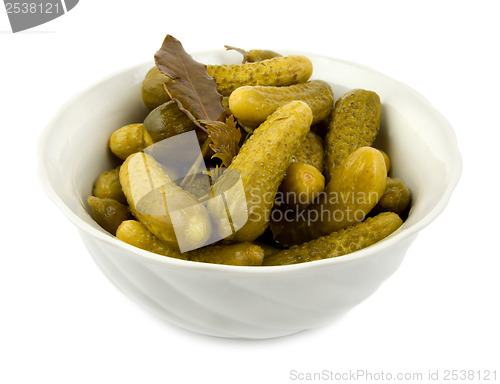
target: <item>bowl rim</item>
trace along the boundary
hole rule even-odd
[[[338,257],[290,265],[274,266],[240,266],[195,262],[167,257],[144,250],[119,240],[114,236],[89,224],[64,203],[49,180],[48,171],[44,163],[44,148],[52,133],[57,127],[56,123],[66,108],[88,92],[106,82],[122,74],[135,71],[148,65],[153,66],[152,62],[148,61],[126,67],[107,75],[75,94],[62,104],[52,118],[46,125],[40,135],[36,146],[37,158],[37,174],[38,180],[47,195],[71,222],[81,231],[106,243],[151,262],[178,269],[195,270],[216,273],[227,273],[247,275],[279,275],[300,270],[308,270],[318,268],[324,268],[326,263],[332,265],[350,263],[377,253],[415,235],[438,217],[446,207],[459,181],[462,170],[462,159],[458,146],[456,135],[450,123],[423,95],[410,86],[372,68],[355,62],[310,52],[287,50],[279,50],[285,54],[300,54],[308,57],[329,60],[370,72],[397,86],[402,87],[421,103],[439,122],[442,132],[447,138],[448,148],[453,159],[453,163],[449,170],[449,182],[437,203],[419,220],[407,228],[403,225],[386,238],[366,248]],[[192,52],[193,56],[223,52],[222,48]]]

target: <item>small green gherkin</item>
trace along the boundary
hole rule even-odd
[[[112,234],[115,235],[117,228],[122,222],[131,218],[131,214],[128,207],[112,198],[102,198],[94,196],[89,196],[87,200],[92,212],[92,216],[97,223],[107,231]]]
[[[195,130],[196,126],[192,120],[182,111],[180,109],[175,101],[171,100],[162,104],[151,111],[145,119],[143,123],[144,127],[148,132],[155,143],[173,136],[190,131]],[[196,132],[200,141],[203,141],[207,135],[202,130],[197,130]]]
[[[293,161],[308,164],[317,168],[321,172],[323,172],[324,160],[323,139],[320,136],[313,132],[309,131],[298,149],[293,156]]]
[[[139,221],[133,220],[126,220],[118,227],[116,235],[118,239],[136,247],[164,256],[180,259],[199,262],[233,265],[248,266],[256,266],[261,265],[264,257],[264,250],[258,245],[247,242],[229,245],[212,245],[187,252],[181,253],[165,244],[161,241],[142,225]]]
[[[251,127],[256,127],[278,108],[294,100],[300,100],[306,102],[312,110],[313,116],[312,124],[316,124],[330,117],[334,103],[333,92],[330,86],[327,82],[319,80],[314,80],[306,82],[285,86],[266,86],[262,85],[248,86],[243,86],[233,91],[229,97],[229,107],[232,114],[240,121],[244,124]]]
[[[242,86],[249,85],[285,86],[307,81],[312,74],[313,69],[312,62],[307,57],[298,55],[289,55],[291,56],[277,57],[252,63],[225,65],[207,65],[207,73],[216,80],[218,92],[224,96],[229,96],[236,89]]]
[[[333,115],[327,133],[325,140],[325,177],[328,182],[332,177],[333,170],[340,165],[347,156],[359,148],[372,145],[378,133],[381,119],[381,105],[380,98],[376,92],[360,89],[354,89],[344,94],[336,103],[333,111]]]
[[[123,204],[127,204],[127,201],[123,193],[121,185],[119,181],[119,167],[113,169],[102,172],[99,176],[94,183],[92,191],[92,195],[96,197],[103,198],[111,198]]]
[[[369,218],[365,221],[356,224],[343,229],[302,244],[293,246],[290,248],[264,258],[263,265],[269,266],[276,265],[284,265],[300,263],[336,257],[357,251],[372,245],[388,236],[402,225],[402,220],[398,215],[392,212],[385,212],[373,217]]]
[[[215,195],[224,194],[230,212],[239,212],[232,220],[238,219],[243,216],[249,216],[244,225],[231,236],[229,240],[237,242],[253,241],[263,234],[269,224],[269,220],[275,197],[279,187],[292,160],[292,156],[297,150],[310,128],[312,117],[311,109],[307,104],[301,101],[292,101],[276,111],[263,123],[259,126],[243,145],[228,168],[233,171],[224,173],[214,185]],[[207,206],[215,221],[220,222],[220,214],[223,208],[216,199],[212,199]],[[230,179],[234,171],[240,176],[244,191],[243,195],[239,189],[230,189],[234,181]],[[219,223],[219,229],[225,234],[225,226]],[[239,210],[246,205],[246,209],[243,213]]]
[[[312,62],[307,57],[298,55],[291,55],[282,57],[275,57],[260,61],[242,64],[222,65],[207,65],[207,73],[216,80],[218,92],[224,96],[229,96],[233,91],[239,87],[247,85],[257,85],[282,86],[295,84],[307,81],[311,76],[313,69]],[[151,110],[164,103],[171,100],[163,85],[166,82],[172,81],[169,77],[165,75],[156,67],[152,67],[148,72],[145,77],[142,84],[142,98],[145,105]]]
[[[386,190],[384,192],[378,203],[373,210],[376,212],[394,212],[401,216],[405,214],[410,203],[411,194],[409,190],[405,184],[401,179],[393,177],[388,177],[387,180]]]

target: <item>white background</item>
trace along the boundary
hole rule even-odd
[[[0,102],[1,158],[0,321],[0,384],[71,383],[293,383],[291,371],[305,372],[364,370],[372,372],[422,372],[426,375],[429,370],[495,370],[500,383],[499,246],[499,170],[500,114],[499,3],[495,1],[265,1],[156,1],[82,0],[70,13],[49,23],[21,33],[11,34],[6,13],[0,13]],[[410,85],[425,96],[449,120],[455,130],[464,162],[461,180],[445,212],[419,235],[399,270],[375,294],[333,325],[284,338],[264,341],[225,340],[189,333],[157,320],[121,294],[96,267],[79,238],[77,231],[42,191],[37,181],[35,148],[39,134],[61,105],[70,97],[113,72],[151,59],[167,33],[179,38],[188,52],[222,47],[225,43],[246,48],[286,48],[313,52],[361,63]]]

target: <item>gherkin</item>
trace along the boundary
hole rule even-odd
[[[283,195],[284,203],[290,207],[302,210],[311,204],[316,197],[324,191],[325,185],[324,177],[318,169],[311,165],[299,162],[293,162],[288,168],[284,179],[279,189]]]
[[[296,55],[281,57],[275,57],[261,61],[242,64],[222,65],[207,65],[207,73],[216,80],[218,92],[224,96],[229,96],[233,91],[239,87],[247,85],[257,85],[282,86],[295,84],[307,81],[311,76],[313,69],[311,61],[307,57]],[[165,90],[163,84],[172,81],[169,77],[160,72],[157,67],[152,67],[148,72],[145,77],[142,84],[142,98],[145,105],[151,110],[171,99]]]
[[[345,158],[339,167],[335,168],[334,176],[325,188],[325,193],[320,194],[316,200],[303,211],[294,217],[283,217],[271,222],[271,229],[274,239],[283,246],[289,246],[308,241],[313,239],[347,227],[364,219],[367,214],[375,207],[386,188],[387,174],[384,158],[379,151],[371,147],[361,147]]]
[[[181,253],[163,243],[143,226],[141,223],[135,220],[129,220],[123,222],[118,228],[116,236],[119,239],[129,244],[148,251],[164,256],[192,261],[230,265],[251,266],[256,266],[261,265],[264,257],[264,251],[260,246],[250,243],[241,243],[229,245],[212,245],[187,252]]]
[[[168,246],[177,250],[182,249],[193,249],[205,245],[210,237],[212,229],[209,216],[204,206],[199,203],[195,196],[175,184],[165,172],[159,163],[151,156],[142,152],[138,152],[129,156],[120,168],[119,176],[123,191],[126,197],[133,215],[150,231]]]
[[[190,131],[195,130],[196,126],[192,120],[182,111],[180,109],[175,101],[171,100],[162,104],[151,111],[145,119],[143,123],[144,127],[147,131],[155,143],[173,136]],[[200,130],[196,130],[197,136],[201,142],[206,138],[207,134]]]
[[[233,222],[240,219],[242,215],[249,215],[246,223],[233,234],[230,239],[237,242],[246,241],[252,241],[263,234],[268,225],[271,211],[277,191],[294,154],[309,130],[312,119],[312,112],[308,105],[301,101],[293,101],[280,108],[256,129],[243,145],[228,168],[238,173],[244,188],[244,195],[237,190],[230,190],[233,183],[230,172],[225,172],[214,185],[214,190],[216,195],[224,193],[229,212],[238,212],[238,217],[232,217]],[[218,227],[222,234],[227,232],[221,214],[224,208],[217,199],[212,199],[208,205],[209,211],[218,223]],[[245,213],[239,211],[246,205]]]
[[[115,235],[117,228],[122,222],[131,218],[131,214],[128,207],[114,199],[110,198],[101,198],[94,196],[89,196],[87,200],[92,212],[92,216],[97,223],[107,231],[112,234]]]
[[[236,89],[242,86],[249,85],[259,85],[282,86],[295,84],[307,81],[311,75],[313,70],[312,62],[306,56],[291,55],[290,56],[278,57],[252,63],[225,65],[207,65],[207,73],[216,80],[218,92],[224,96],[228,96]]]
[[[121,223],[116,232],[116,237],[120,240],[126,243],[147,251],[165,256],[187,260],[186,255],[168,246],[162,242],[148,230],[137,220],[126,220]]]
[[[123,204],[128,204],[122,190],[122,188],[119,179],[119,167],[113,169],[104,171],[99,176],[94,183],[92,191],[92,195],[101,198],[111,198]]]
[[[264,258],[263,265],[269,266],[276,265],[284,265],[300,263],[319,260],[341,256],[360,250],[374,244],[388,236],[402,225],[402,220],[397,214],[390,212],[385,212],[373,217],[369,218],[365,221],[356,224],[330,234],[299,245],[297,245]]]
[[[376,92],[360,89],[356,89],[348,92],[341,97],[336,103],[333,112],[333,116],[329,126],[325,140],[325,177],[327,181],[331,180],[335,168],[339,166],[346,157],[360,147],[372,145],[379,131],[381,116],[381,105],[380,98]]]
[[[321,173],[323,171],[324,163],[324,159],[323,140],[320,136],[313,132],[309,131],[297,150],[293,156],[293,161],[299,162],[311,165],[318,169]]]
[[[410,202],[410,192],[403,181],[401,179],[393,177],[387,177],[387,183],[386,188],[383,194],[374,209],[375,212],[395,212],[401,216],[405,214]]]
[[[248,86],[243,86],[233,91],[229,97],[229,107],[232,114],[240,121],[244,124],[251,127],[256,127],[261,123],[280,106],[284,105],[293,100],[300,100],[306,102],[311,108],[313,115],[313,119],[312,124],[316,124],[330,117],[333,107],[334,102],[332,89],[328,83],[320,80],[314,80],[288,86],[266,86],[262,85]]]

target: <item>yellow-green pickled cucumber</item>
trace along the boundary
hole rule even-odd
[[[402,216],[403,216],[407,209],[410,203],[410,199],[411,195],[409,190],[405,184],[401,179],[393,177],[388,177],[386,189],[383,194],[378,203],[374,209],[375,212],[394,212]]]
[[[236,89],[242,86],[249,85],[258,85],[283,86],[295,84],[307,81],[312,73],[313,67],[311,62],[306,56],[292,55],[290,56],[278,57],[253,63],[226,65],[211,65],[207,66],[207,73],[216,80],[217,86],[217,90],[224,96],[228,96]]]
[[[379,149],[379,150],[382,154],[383,155],[386,166],[387,172],[389,173],[391,166],[391,162],[389,157],[386,152],[383,151]]]
[[[218,92],[224,96],[228,96],[237,88],[246,85],[258,85],[281,86],[290,85],[305,82],[310,78],[313,69],[311,61],[307,57],[296,55],[277,57],[261,61],[243,64],[221,65],[207,65],[207,73],[216,80]],[[157,67],[153,67],[146,75],[142,85],[142,97],[145,104],[149,109],[153,109],[171,99],[162,85],[166,82],[172,81],[169,77],[161,73]]]
[[[210,219],[205,207],[191,194],[175,184],[163,170],[161,166],[150,155],[140,152],[128,157],[120,168],[120,182],[132,212],[137,219],[151,232],[168,246],[176,250],[183,249],[193,249],[205,245],[211,234],[211,226]]]
[[[363,222],[358,223],[343,229],[302,244],[297,245],[264,258],[263,265],[269,266],[278,265],[286,265],[307,262],[341,256],[363,249],[374,244],[390,235],[402,225],[402,220],[397,214],[390,212],[386,212],[370,218]]]
[[[282,195],[284,203],[289,207],[290,207],[302,210],[309,206],[318,195],[324,191],[325,185],[325,180],[323,175],[318,169],[311,165],[299,162],[292,162],[286,171],[286,175],[279,189]]]
[[[151,110],[163,104],[171,99],[164,87],[164,83],[172,80],[162,73],[160,71],[155,65],[147,73],[143,81],[141,90],[142,92],[142,99],[147,108]]]
[[[202,130],[196,129],[196,125],[194,123],[184,112],[180,110],[175,101],[171,100],[152,110],[145,119],[143,123],[144,127],[152,138],[153,142],[157,142],[170,137],[190,131],[195,130],[200,141],[202,142],[208,136]]]
[[[293,100],[300,100],[306,102],[311,108],[313,115],[313,125],[328,118],[331,114],[334,101],[333,96],[333,92],[329,84],[320,80],[313,80],[307,82],[286,86],[265,86],[261,85],[251,86],[243,86],[238,88],[232,92],[229,98],[229,107],[232,114],[240,121],[244,124],[251,127],[256,127],[261,123],[280,106],[284,105]]]
[[[276,110],[264,123],[259,126],[243,145],[228,168],[238,173],[245,191],[231,189],[234,183],[233,172],[225,172],[214,185],[215,195],[224,194],[230,212],[238,212],[246,205],[245,215],[248,215],[248,220],[230,239],[238,242],[254,240],[264,232],[268,225],[270,214],[278,188],[292,159],[293,155],[309,130],[312,119],[312,113],[310,107],[302,101],[294,101]],[[227,234],[229,223],[223,221],[224,217],[220,215],[225,212],[225,206],[221,204],[220,200],[212,199],[208,206],[213,218],[218,224],[220,234]]]
[[[307,241],[347,227],[357,222],[362,221],[378,202],[385,190],[387,181],[387,172],[382,154],[377,150],[371,147],[361,147],[351,154],[342,162],[340,166],[336,167],[331,180],[327,185],[324,193],[319,196],[317,200],[293,219],[288,215],[282,220],[270,223],[275,240],[284,246],[289,246]]]
[[[126,199],[123,193],[121,185],[119,181],[119,167],[110,170],[106,170],[98,177],[94,183],[92,192],[93,196],[101,198],[111,198],[123,204],[127,203]]]
[[[117,228],[122,222],[131,218],[130,212],[127,206],[111,198],[101,198],[94,196],[89,196],[87,200],[92,212],[92,216],[97,223],[107,231],[112,234],[115,235]]]
[[[112,152],[120,159],[124,160],[131,154],[141,151],[148,146],[153,144],[153,141],[151,137],[144,127],[142,123],[132,124],[124,126],[112,133],[109,143],[109,146]]]
[[[271,244],[257,240],[258,241],[251,242],[256,245],[257,245],[263,250],[264,254],[264,258],[275,254],[281,251],[283,249],[278,248],[275,246]]]
[[[174,249],[166,245],[157,238],[138,221],[136,220],[128,220],[122,222],[116,231],[116,237],[122,241],[129,244],[144,250],[164,256],[187,260],[186,254],[181,253]]]
[[[161,241],[139,222],[135,220],[129,220],[123,222],[118,228],[116,232],[117,238],[129,244],[148,251],[164,256],[186,260],[199,262],[245,266],[256,266],[261,265],[264,257],[264,252],[262,248],[257,245],[249,243],[241,243],[229,245],[212,245],[187,252],[181,253],[165,244]]]
[[[333,112],[333,116],[329,126],[325,141],[325,175],[327,182],[331,179],[334,168],[339,166],[346,157],[360,147],[372,145],[379,131],[381,116],[381,104],[379,96],[375,92],[361,89],[356,89],[348,92],[341,97],[336,103]]]
[[[189,260],[193,261],[209,263],[244,266],[259,266],[262,264],[264,257],[264,251],[260,246],[247,242],[228,245],[212,245],[188,252],[187,256]]]
[[[324,161],[324,157],[323,142],[322,138],[313,132],[309,131],[296,152],[294,153],[293,157],[293,161],[295,161],[311,165],[318,169],[321,173],[323,171]]]

